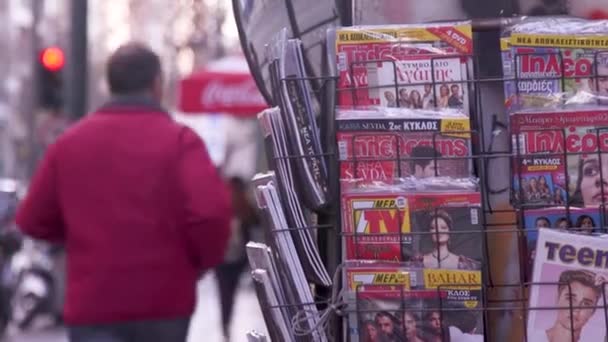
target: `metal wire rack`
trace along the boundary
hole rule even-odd
[[[501,162],[512,167],[509,183],[516,179],[521,183],[524,178],[520,165],[523,159],[538,156],[556,156],[563,158],[566,180],[568,176],[568,157],[583,154],[567,151],[556,153],[541,151],[531,156],[521,154],[518,139],[505,150],[494,150],[494,140],[500,133],[511,137],[512,132],[508,132],[509,124],[501,121],[491,114],[501,111],[495,108],[487,109],[483,106],[484,93],[489,87],[500,88],[506,82],[518,82],[523,79],[516,74],[514,78],[507,78],[502,75],[481,75],[480,66],[485,62],[480,55],[460,56],[467,59],[473,67],[472,73],[466,80],[443,82],[447,84],[460,84],[469,89],[471,127],[470,134],[473,154],[464,158],[471,161],[475,175],[480,179],[479,188],[481,195],[481,212],[479,229],[448,232],[449,236],[464,234],[479,241],[482,263],[483,285],[478,289],[481,305],[470,310],[479,312],[482,318],[485,341],[531,341],[526,335],[527,316],[531,311],[538,310],[568,311],[570,326],[574,326],[574,312],[578,310],[603,310],[606,331],[608,331],[608,308],[606,296],[602,295],[598,305],[582,307],[570,303],[569,307],[552,306],[546,307],[529,307],[528,294],[531,287],[536,286],[566,287],[571,294],[570,284],[555,282],[532,283],[530,277],[530,256],[531,248],[528,244],[528,235],[537,233],[538,228],[526,226],[526,212],[540,207],[536,204],[525,203],[520,200],[525,197],[523,187],[514,192],[512,187],[493,189],[490,184],[492,164]],[[339,161],[336,137],[336,120],[335,113],[337,98],[343,91],[352,94],[352,103],[357,107],[357,91],[369,89],[365,87],[338,89],[336,77],[295,78],[296,81],[310,82],[321,109],[319,120],[324,154],[312,156],[293,155],[286,157],[291,159],[321,157],[327,161],[329,177],[328,205],[317,212],[319,225],[301,228],[285,228],[285,230],[310,229],[317,232],[319,246],[325,265],[330,273],[337,271],[343,259],[342,245],[347,240],[356,241],[361,237],[354,233],[346,233],[342,231],[343,204],[341,198],[340,163],[356,163],[369,162],[368,158],[354,158]],[[350,327],[344,328],[350,314],[360,315],[366,311],[355,304],[354,308],[343,310],[333,316],[328,332],[332,341],[346,341]],[[487,20],[474,21],[474,33],[499,32],[501,28],[521,19],[517,18],[498,18]],[[292,303],[279,306],[286,307],[314,305],[321,310],[330,305],[332,289],[315,286],[315,303]],[[397,149],[397,154],[388,158],[371,158],[375,161],[395,161],[400,174],[401,164],[422,158],[415,158],[404,155]],[[424,312],[438,311],[441,317],[453,311],[462,313],[462,309],[449,309],[439,300],[436,307],[417,309],[422,316]],[[498,207],[492,205],[490,195],[511,192],[511,204]],[[596,209],[601,220],[595,224],[594,232],[606,232],[605,202]],[[287,80],[273,79],[271,104],[281,106],[280,100],[279,85]],[[560,76],[525,78],[525,80],[559,80],[563,86],[566,81],[578,76],[565,76],[563,71]],[[566,198],[563,204],[565,216],[569,219],[574,206],[566,190]],[[431,232],[408,232],[407,239],[438,234]],[[606,149],[598,148],[595,152],[600,162],[608,151],[607,144]],[[377,87],[398,91],[400,84],[394,83]],[[592,78],[597,88],[598,78],[608,76],[595,73],[584,78]],[[455,157],[429,157],[435,164]],[[596,127],[596,140],[600,142],[600,133],[606,131],[608,127]],[[408,309],[405,303],[394,315],[404,315]],[[437,85],[443,83],[433,79],[431,85],[434,93]],[[406,237],[402,234],[395,234],[401,245]],[[366,63],[395,62],[390,60],[373,60]],[[564,69],[563,56],[559,53],[560,67]],[[406,303],[406,296],[402,292],[399,302]],[[404,320],[397,320],[404,332]],[[446,341],[446,331],[442,330],[442,341]],[[558,132],[563,137],[565,145],[566,132]],[[575,334],[572,330],[571,341],[576,341]],[[435,60],[446,57],[431,58],[431,67]],[[606,198],[602,187],[602,201]],[[516,55],[515,62],[522,56]],[[271,62],[270,68],[277,67]],[[344,284],[339,283],[334,285],[340,287]]]

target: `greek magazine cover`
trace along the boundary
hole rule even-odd
[[[561,230],[568,230],[585,234],[599,233],[603,226],[603,218],[598,208],[557,207],[536,209],[523,210],[527,252],[527,262],[530,275],[535,258],[538,233],[541,228],[551,228]]]
[[[534,18],[509,28],[503,34],[501,45],[503,65],[503,74],[506,79],[505,84],[506,107],[508,112],[532,108],[543,108],[566,104],[608,103],[608,99],[599,100],[594,94],[605,98],[608,94],[608,21],[584,21],[574,18],[555,18],[540,20]]]
[[[561,206],[567,204],[583,207],[602,205],[608,197],[608,193],[604,193],[600,178],[607,177],[602,170],[608,171],[608,156],[603,154],[608,151],[608,108],[591,108],[572,111],[560,110],[537,112],[515,112],[510,117],[513,149],[517,154],[512,167],[513,173],[513,200],[516,205]]]
[[[419,109],[446,108],[456,108],[469,115],[469,85],[467,81],[472,73],[472,65],[470,56],[473,50],[471,22],[452,22],[443,24],[372,26],[346,27],[337,29],[334,36],[338,81],[338,104],[342,106],[369,106],[398,107]]]
[[[483,228],[480,220],[481,214],[481,196],[479,192],[460,192],[443,193],[426,193],[414,194],[407,197],[412,217],[411,221],[414,238],[414,254],[412,260],[421,263],[424,268],[435,268],[469,270],[480,270],[483,262]]]
[[[411,221],[408,202],[402,191],[387,190],[385,191],[354,191],[343,194],[343,232],[346,236],[342,239],[345,246],[344,259],[349,260],[355,259],[404,261],[412,256],[412,246],[413,238],[411,234]]]
[[[606,341],[605,307],[605,284],[608,277],[608,253],[606,236],[592,236],[547,229],[540,229],[530,293],[528,320],[528,341],[541,342],[573,341],[582,342]]]
[[[355,291],[356,309],[350,316],[350,322],[357,326],[350,329],[351,341],[390,341],[444,342],[457,341],[483,341],[483,315],[480,309],[482,304],[481,272],[477,271],[414,269],[410,269],[406,276],[401,276],[405,284],[385,284],[374,282],[370,284],[356,284],[354,288],[348,288]]]
[[[364,115],[352,110],[340,110],[337,115],[337,136],[340,165],[340,176],[343,181],[356,179],[362,182],[381,182],[392,183],[395,179],[411,176],[419,178],[446,176],[461,178],[472,175],[471,142],[470,122],[468,117],[460,115],[443,115],[439,112],[413,113],[409,110],[399,110],[389,116],[379,111],[372,115],[368,114]]]
[[[345,259],[404,261],[414,262],[423,267],[474,270],[481,269],[482,259],[482,229],[479,221],[481,198],[479,192],[467,192],[457,191],[418,193],[386,189],[377,191],[348,191],[343,196],[343,228],[345,247]]]

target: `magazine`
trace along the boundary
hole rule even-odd
[[[344,27],[333,30],[328,39],[328,44],[332,44],[329,51],[334,51],[337,65],[338,87],[338,105],[353,107],[368,106],[400,107],[417,109],[456,108],[469,115],[470,94],[468,81],[472,76],[472,64],[470,59],[473,49],[471,23],[465,21],[437,24],[396,25]]]
[[[554,107],[558,105],[577,105],[589,103],[600,104],[608,103],[608,98],[602,100],[608,93],[608,21],[589,21],[573,18],[549,18],[542,20],[532,18],[508,28],[503,33],[501,45],[503,64],[503,73],[506,79],[505,86],[506,107],[508,112],[531,108]]]
[[[600,211],[596,208],[558,207],[552,207],[553,208],[533,209],[523,210],[526,243],[527,249],[526,249],[528,272],[531,276],[532,266],[534,262],[539,229],[544,228],[550,228],[562,230],[568,230],[585,234],[601,233],[603,219]]]
[[[419,281],[389,286],[382,284],[357,284],[355,291],[355,312],[349,315],[350,333],[351,341],[368,341],[370,337],[376,336],[381,340],[402,341],[438,342],[461,341],[483,341],[483,315],[480,309],[482,307],[481,272],[477,271],[413,269],[408,274],[417,276]],[[380,270],[379,274],[388,270]]]
[[[411,176],[419,178],[447,176],[462,178],[472,175],[471,142],[470,120],[463,115],[450,115],[439,112],[419,112],[415,113],[410,110],[404,109],[388,113],[377,111],[375,116],[354,110],[342,110],[337,113],[337,136],[340,164],[341,180],[356,179],[365,182],[385,182],[391,184],[395,179]]]
[[[605,292],[608,275],[608,256],[606,236],[595,236],[571,233],[549,229],[540,229],[530,291],[527,331],[528,341],[540,342],[569,340],[583,342],[606,341],[606,326],[605,322],[606,302]]]
[[[480,194],[476,192],[453,191],[449,192],[433,192],[419,193],[388,188],[384,190],[352,190],[343,194],[343,227],[345,250],[344,259],[407,261],[415,262],[424,267],[464,269],[481,269],[482,232],[479,220],[480,212]],[[434,230],[435,225],[439,230]]]
[[[603,154],[608,151],[608,107],[597,107],[574,110],[524,111],[513,113],[510,117],[513,149],[518,157],[514,158],[513,173],[513,202],[518,205],[559,206],[569,203],[574,206],[598,206],[603,204],[608,195],[598,181],[603,175],[604,164],[608,162],[608,157]]]
[[[414,239],[414,253],[412,261],[420,262],[424,268],[435,268],[469,270],[478,270],[482,269],[484,232],[480,220],[483,213],[481,209],[481,196],[479,192],[442,192],[440,193],[425,193],[415,194],[407,197],[412,218],[411,222]]]

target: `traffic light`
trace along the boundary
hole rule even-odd
[[[63,50],[57,47],[50,47],[42,50],[39,55],[39,59],[37,64],[39,101],[40,108],[56,110],[60,109],[63,105],[64,92],[63,87],[63,72],[65,61]]]

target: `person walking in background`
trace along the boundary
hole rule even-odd
[[[17,214],[17,223],[24,233],[36,238],[65,244],[67,259],[67,285],[64,315],[71,342],[121,342],[125,341],[166,342],[185,342],[196,299],[196,283],[203,273],[222,263],[229,234],[231,211],[229,191],[212,163],[203,142],[192,130],[176,123],[160,105],[162,96],[161,67],[158,56],[143,45],[131,43],[119,48],[111,57],[107,66],[108,83],[114,99],[64,132],[48,149],[31,183],[28,194]]]
[[[232,232],[224,262],[214,269],[220,298],[221,318],[222,331],[224,336],[224,341],[230,341],[230,334],[233,312],[241,278],[248,265],[248,261],[246,253],[246,245],[252,236],[259,224],[259,219],[255,204],[252,188],[250,181],[259,169],[258,165],[260,154],[258,140],[261,135],[257,120],[228,117],[225,122],[226,138],[224,160],[220,167],[220,174],[229,181],[232,197],[232,205],[233,209]]]

